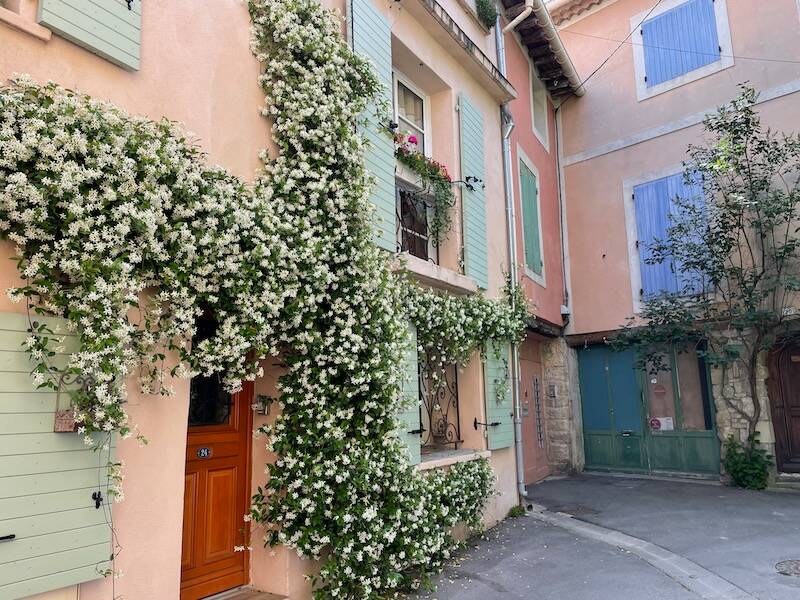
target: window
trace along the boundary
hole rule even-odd
[[[462,443],[460,427],[460,414],[458,390],[458,369],[456,364],[445,364],[443,374],[435,374],[430,371],[427,364],[419,363],[420,423],[421,450],[423,454],[429,454],[437,451],[450,449],[457,450]]]
[[[430,156],[430,140],[428,135],[427,118],[427,98],[417,89],[397,75],[395,90],[395,117],[401,133],[413,135],[417,140],[417,150]]]
[[[664,432],[675,431],[710,431],[713,427],[713,415],[707,377],[706,363],[694,348],[686,348],[679,351],[673,347],[663,353],[660,358],[661,362],[669,370],[660,370],[656,373],[646,372],[645,394],[648,424],[652,431]]]
[[[534,67],[531,67],[530,73],[531,81],[531,103],[533,130],[539,140],[545,148],[549,151],[548,133],[548,93],[545,85],[538,76]]]
[[[538,180],[534,169],[530,162],[521,156],[519,162],[519,168],[524,250],[525,265],[527,274],[544,286],[544,271],[541,230],[541,215],[538,194]]]
[[[701,282],[698,273],[686,271],[668,259],[655,265],[645,262],[654,255],[651,248],[655,241],[664,239],[671,224],[670,215],[677,215],[680,207],[677,201],[699,203],[704,201],[702,189],[699,183],[685,180],[684,173],[678,173],[633,186],[632,197],[635,211],[636,241],[635,245],[638,255],[640,282],[639,296],[644,300],[662,294],[688,294],[700,292]]]
[[[666,2],[642,23],[643,15],[638,15],[631,20],[632,26],[639,29],[633,33],[640,43],[634,43],[638,98],[641,100],[703,77],[732,65],[733,61],[725,0],[672,0]]]
[[[429,235],[428,220],[430,208],[425,195],[421,193],[398,184],[396,188],[397,192],[397,207],[398,241],[400,252],[406,252],[420,259],[438,262],[438,251]]]

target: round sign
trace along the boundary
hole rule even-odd
[[[212,453],[212,449],[208,447],[201,447],[197,449],[196,454],[197,458],[202,459],[207,459],[211,457]]]
[[[651,429],[656,430],[660,430],[661,428],[661,423],[660,419],[654,417],[652,418],[651,418],[649,422]]]

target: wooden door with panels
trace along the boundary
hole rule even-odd
[[[218,376],[198,376],[191,380],[185,477],[181,587],[181,600],[198,600],[248,583],[248,553],[234,548],[249,546],[249,530],[243,518],[249,506],[253,384],[247,382],[241,392],[232,395],[225,392]]]
[[[779,472],[792,473],[800,473],[800,341],[795,340],[771,352],[769,363],[769,394],[776,445],[776,461]]]

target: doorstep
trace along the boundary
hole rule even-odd
[[[263,592],[246,587],[227,591],[206,598],[205,600],[287,600],[286,597]]]

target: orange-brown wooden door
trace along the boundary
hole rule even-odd
[[[243,518],[248,506],[249,486],[248,474],[249,466],[252,393],[252,384],[246,384],[242,392],[232,395],[225,393],[217,377],[195,377],[191,384],[185,479],[181,586],[181,600],[195,600],[248,583],[247,552],[235,551],[236,546],[247,546],[248,533]]]
[[[546,449],[545,426],[545,401],[542,377],[542,367],[541,363],[522,356],[520,360],[520,386],[524,458],[524,476],[526,484],[535,483],[550,474]]]

